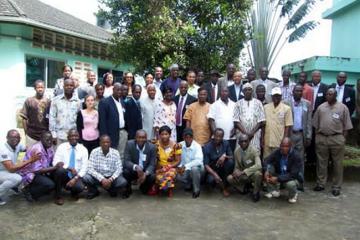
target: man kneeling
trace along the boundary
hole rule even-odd
[[[280,185],[284,186],[287,191],[288,189],[289,196],[288,203],[296,203],[298,194],[297,189],[300,180],[302,181],[301,175],[302,165],[302,161],[300,156],[292,147],[290,138],[285,137],[281,143],[280,148],[271,153],[265,160],[265,166],[266,170],[264,178],[267,185],[267,192],[269,192],[264,195],[268,198],[275,197],[280,197]]]
[[[235,164],[235,168],[233,173],[227,177],[227,181],[245,194],[249,192],[250,187],[253,185],[253,191],[252,198],[254,202],[259,201],[260,197],[260,190],[262,178],[260,154],[258,150],[252,146],[249,146],[249,139],[247,135],[241,134],[238,140],[238,144],[241,146],[234,151]]]

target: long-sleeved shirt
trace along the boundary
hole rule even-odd
[[[104,154],[101,148],[102,147],[97,147],[91,152],[88,165],[88,169],[87,173],[89,174],[101,182],[104,178],[108,178],[111,177],[115,179],[122,173],[123,169],[123,168],[119,153],[116,149],[110,148],[108,153],[105,156]]]
[[[185,170],[189,170],[193,167],[199,166],[199,167],[203,168],[203,154],[201,145],[196,142],[195,143],[194,139],[189,147],[187,147],[185,141],[181,142],[182,148],[181,161],[179,166],[184,166]]]
[[[258,171],[261,171],[262,166],[261,165],[260,152],[253,146],[249,145],[247,149],[244,150],[240,147],[236,149],[234,153],[235,165],[235,170],[237,169],[244,172],[248,177]]]

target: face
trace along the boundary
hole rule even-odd
[[[40,82],[38,83],[37,83],[35,87],[35,91],[37,96],[41,96],[41,98],[44,94],[45,88],[44,83]]]
[[[96,79],[96,76],[94,72],[91,71],[87,73],[87,78],[90,83],[94,83]]]
[[[256,79],[256,72],[253,70],[249,70],[247,73],[247,78],[249,81],[250,82]]]
[[[100,140],[100,146],[102,150],[102,151],[107,152],[109,151],[111,145],[111,141],[109,137],[105,136],[106,137],[102,137]]]
[[[179,69],[177,68],[172,68],[170,72],[171,77],[173,78],[177,78],[178,77],[178,73]]]
[[[64,68],[63,73],[63,77],[65,78],[69,78],[72,72],[70,68],[70,66],[69,68],[68,66]]]
[[[102,98],[104,94],[104,87],[101,85],[99,85],[95,87],[96,94],[98,98]]]
[[[263,80],[267,79],[268,75],[268,71],[266,67],[265,69],[264,67],[260,69],[260,76],[262,80]]]
[[[244,150],[246,150],[247,149],[249,145],[249,141],[248,138],[244,138],[246,137],[239,139],[239,146]]]
[[[214,140],[215,144],[219,144],[223,141],[224,133],[221,131],[216,131],[214,135]]]
[[[155,78],[158,79],[162,79],[163,75],[163,69],[159,67],[155,68]]]
[[[339,73],[337,76],[337,82],[339,86],[340,86],[344,85],[347,79],[347,75],[344,73]]]
[[[222,101],[227,101],[228,100],[229,92],[227,88],[223,88],[221,91],[220,96]]]
[[[313,72],[312,75],[312,80],[313,84],[317,85],[318,84],[320,83],[321,79],[321,73],[319,72]]]
[[[149,99],[154,99],[156,94],[156,88],[152,86],[150,88],[149,86],[147,90],[148,96],[151,98]]]
[[[153,83],[154,78],[152,74],[147,74],[145,78],[145,83],[147,87],[148,85]]]
[[[111,74],[110,73],[107,77],[106,81],[106,85],[109,86],[111,86],[113,83],[113,75]]]
[[[137,100],[140,98],[142,89],[138,86],[136,87],[135,87],[134,91],[132,93],[134,98]]]
[[[288,83],[290,78],[290,74],[291,75],[289,71],[284,71],[282,75],[283,81],[286,83]]]
[[[76,146],[79,140],[79,135],[77,131],[70,131],[68,135],[68,140],[70,145],[72,146]]]
[[[307,78],[307,74],[303,72],[302,71],[299,75],[299,83],[303,85],[305,82],[306,84]]]
[[[233,64],[229,64],[227,67],[227,74],[230,76],[232,76],[234,73],[236,69],[235,70],[235,65]]]
[[[326,94],[326,99],[328,103],[331,103],[336,101],[336,93],[334,89],[329,89]]]
[[[170,138],[170,134],[166,131],[162,131],[160,134],[160,137],[161,141],[166,142],[168,142]]]
[[[200,71],[199,71],[196,76],[196,79],[197,83],[202,83],[204,80],[204,72]]]
[[[250,100],[252,98],[252,94],[253,90],[250,88],[248,87],[243,90],[244,96],[244,97],[246,100]]]
[[[282,155],[288,155],[291,148],[291,144],[288,142],[284,142],[282,143],[281,143],[280,147],[280,151]]]
[[[218,82],[219,76],[216,74],[212,74],[210,77],[211,82],[214,84],[216,84]]]
[[[186,135],[183,137],[186,144],[186,146],[190,146],[192,144],[193,138],[191,135]]]
[[[190,72],[188,73],[186,78],[188,83],[191,85],[193,85],[195,82],[196,78],[196,74],[194,72]]]
[[[90,95],[90,96],[87,97],[85,101],[85,104],[88,109],[90,109],[94,108],[94,105],[95,101],[94,97]]]
[[[303,92],[303,87],[301,86],[295,86],[293,90],[293,95],[295,100],[297,100],[301,99]]]
[[[72,79],[68,79],[64,81],[64,91],[65,95],[69,95],[73,94],[75,88],[75,84],[73,80]]]
[[[52,135],[48,133],[49,134],[44,134],[41,139],[41,142],[45,148],[50,148],[52,145]]]
[[[128,94],[129,87],[126,85],[122,85],[121,90],[121,95],[122,97],[126,97]]]
[[[145,142],[146,144],[147,138],[146,132],[142,131],[138,131],[136,134],[135,138],[136,142],[140,147],[144,146]]]
[[[127,73],[125,77],[125,81],[127,85],[131,85],[133,82],[133,74],[131,73]]]
[[[180,95],[183,96],[187,94],[188,88],[188,83],[184,82],[181,82],[179,87]]]
[[[199,92],[198,95],[198,101],[202,103],[205,103],[207,99],[208,94],[206,90],[203,90]]]
[[[164,94],[163,98],[168,101],[171,101],[173,96],[173,93],[170,91],[166,91]]]
[[[272,100],[274,104],[279,104],[281,100],[282,96],[283,95],[276,94],[274,95],[272,95]]]
[[[266,92],[265,87],[260,87],[256,89],[256,95],[258,99],[263,99],[265,98],[265,94]]]
[[[121,86],[115,84],[114,88],[113,89],[113,95],[115,99],[117,99],[121,98],[122,94],[122,90]]]
[[[20,134],[16,131],[12,131],[7,137],[7,143],[13,148],[15,148],[19,143],[21,139]]]
[[[235,72],[233,76],[233,80],[236,85],[237,85],[241,84],[242,76],[241,72]]]

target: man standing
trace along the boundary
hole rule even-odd
[[[272,102],[264,106],[266,121],[264,140],[264,158],[270,155],[274,150],[278,148],[283,138],[290,136],[290,131],[293,124],[293,120],[292,115],[291,108],[285,104],[281,102],[281,90],[278,86],[271,91],[272,98]]]
[[[207,102],[211,104],[215,102],[220,96],[220,87],[218,83],[218,80],[221,75],[220,74],[217,70],[211,70],[210,75],[210,81],[206,83],[204,87],[206,90],[208,94],[207,97]]]
[[[303,95],[302,97],[306,100],[308,100],[311,104],[311,106],[313,106],[314,96],[313,92],[313,88],[307,83],[307,73],[305,72],[300,72],[299,75],[299,81],[298,81],[303,87]]]
[[[90,70],[90,71],[87,72],[87,79],[86,83],[82,86],[80,87],[88,94],[86,95],[91,95],[95,97],[96,95],[95,89],[96,81],[96,76],[95,72]]]
[[[243,98],[242,85],[242,75],[240,71],[236,71],[233,75],[234,84],[228,87],[229,91],[229,97],[232,101],[236,103],[239,100]]]
[[[84,190],[83,178],[87,172],[88,158],[88,152],[86,148],[81,144],[79,144],[79,134],[77,130],[73,129],[68,132],[68,142],[62,143],[57,149],[54,157],[53,164],[54,166],[61,162],[61,166],[54,173],[54,180],[56,188],[55,191],[55,200],[58,205],[63,205],[64,201],[62,194],[62,190],[63,186],[66,190],[70,190],[72,197],[76,200],[78,199],[78,195]]]
[[[176,120],[176,124],[177,142],[181,142],[182,141],[183,131],[186,127],[186,121],[184,118],[185,113],[189,106],[193,103],[197,101],[197,99],[189,94],[188,93],[188,85],[187,81],[182,80],[180,84],[179,90],[180,94],[175,96],[173,100],[174,100],[175,103],[177,108],[176,111],[176,117],[175,115]]]
[[[204,171],[203,160],[203,154],[202,149],[200,144],[193,140],[193,133],[192,129],[186,128],[183,133],[183,137],[184,141],[180,143],[182,147],[181,161],[178,167],[181,169],[181,173],[177,175],[178,180],[180,180],[185,186],[185,190],[191,190],[191,188],[193,192],[192,197],[194,198],[198,198],[200,194],[200,187],[201,177]]]
[[[227,181],[245,194],[248,193],[250,186],[254,185],[252,196],[253,201],[256,202],[260,200],[260,193],[262,178],[262,169],[261,164],[260,153],[257,149],[252,146],[249,146],[250,141],[248,135],[241,134],[239,138],[238,143],[240,147],[236,149],[234,153],[235,163],[235,167],[233,173],[227,177]]]
[[[74,95],[75,83],[71,78],[64,80],[64,93],[58,97],[53,100],[50,107],[49,130],[51,131],[54,141],[55,145],[59,145],[62,143],[67,141],[67,134],[70,129],[76,128],[76,122],[77,114],[81,106],[81,102],[75,93]]]
[[[266,89],[264,85],[261,84],[257,85],[257,86],[255,90],[256,99],[260,101],[262,104],[264,106],[269,103],[265,97],[266,95]]]
[[[235,132],[235,128],[233,120],[233,116],[235,105],[235,103],[228,98],[229,94],[228,87],[224,87],[221,91],[221,95],[220,99],[213,103],[210,107],[209,112],[207,116],[210,127],[213,135],[217,128],[220,128],[224,130],[224,140],[228,141],[233,152],[235,150],[236,144]]]
[[[173,93],[176,93],[179,87],[181,79],[178,76],[179,68],[178,64],[172,64],[170,67],[170,76],[164,80],[161,84],[160,89],[162,93],[165,87],[165,86],[170,87],[173,91]]]
[[[140,97],[140,102],[142,118],[142,125],[144,130],[147,134],[148,140],[151,140],[155,138],[154,129],[153,130],[154,120],[155,108],[158,101],[160,101],[155,98],[156,96],[156,91],[158,91],[154,84],[151,84],[146,87],[147,91],[147,95],[145,97],[141,98]]]
[[[234,74],[236,70],[236,68],[234,64],[231,63],[227,65],[226,70],[226,75],[219,79],[219,85],[221,88],[225,87],[229,87],[234,84],[234,79],[233,81]]]
[[[131,184],[132,181],[136,180],[142,193],[145,194],[147,193],[155,182],[156,153],[157,154],[155,145],[147,141],[147,133],[143,130],[138,130],[134,140],[129,140],[125,149],[124,170],[124,177],[127,181],[127,194],[129,195],[132,193]]]
[[[328,86],[322,83],[321,82],[321,72],[317,70],[316,70],[312,72],[312,78],[313,96],[313,115],[319,106],[326,101],[326,97],[325,97]]]
[[[161,92],[160,87],[163,81],[162,79],[163,77],[163,70],[162,68],[158,66],[159,67],[155,67],[155,76],[153,82],[153,83],[155,86],[157,90]]]
[[[247,77],[246,75],[247,83],[251,83],[252,81],[256,80],[256,71],[252,68],[250,68],[247,72]]]
[[[347,132],[348,130],[352,129],[352,124],[348,108],[342,103],[337,101],[337,94],[334,88],[327,89],[326,98],[327,102],[321,104],[314,114],[313,123],[316,133],[315,141],[316,143],[317,167],[317,185],[314,189],[314,191],[321,191],[325,189],[325,185],[327,181],[327,174],[329,158],[331,157],[333,164],[333,179],[332,194],[337,197],[340,193],[343,177],[343,166],[342,162],[344,157]]]
[[[92,199],[98,196],[99,192],[96,186],[100,185],[107,191],[111,197],[116,197],[120,189],[126,187],[127,183],[126,179],[122,176],[123,168],[119,153],[116,149],[110,147],[111,145],[111,138],[107,135],[102,135],[100,138],[100,147],[96,148],[91,152],[89,160],[88,169],[87,173],[84,178],[84,181],[88,188],[88,193],[87,198]],[[122,196],[125,198],[129,197],[128,196],[127,192]]]
[[[341,102],[346,105],[349,111],[350,116],[352,116],[355,110],[356,104],[355,94],[355,90],[351,87],[345,85],[347,78],[347,74],[344,72],[339,72],[337,76],[337,84],[333,84],[331,87],[335,88],[337,93],[337,102]]]
[[[206,100],[207,98],[207,91],[202,88],[198,88],[198,102],[192,103],[186,111],[183,119],[186,120],[186,127],[191,128],[194,132],[194,138],[196,142],[203,146],[210,140],[211,136],[211,131],[210,127],[208,123],[207,115],[209,111],[210,105]]]
[[[45,95],[44,97],[45,87],[43,80],[36,80],[34,84],[34,88],[36,93],[35,96],[27,98],[20,113],[21,119],[22,117],[22,122],[26,137],[26,145],[28,148],[40,140],[41,134],[49,129],[49,115],[50,101]]]
[[[267,102],[271,102],[272,100],[271,93],[273,88],[278,86],[277,85],[277,84],[272,81],[268,79],[268,75],[269,71],[268,71],[267,67],[261,67],[259,71],[260,75],[260,79],[252,81],[251,84],[252,84],[254,89],[256,89],[257,86],[261,84],[265,86],[266,94],[265,93],[265,98]]]
[[[127,100],[125,104],[126,112],[126,119],[130,119],[127,123],[128,139],[134,139],[135,137],[136,131],[143,128],[142,123],[142,117],[141,110],[140,99],[142,88],[140,85],[136,84],[132,86],[132,97],[129,97],[128,102]]]
[[[280,87],[282,92],[282,100],[285,101],[291,101],[293,92],[293,89],[295,85],[293,82],[290,82],[291,73],[290,70],[284,70],[282,73],[282,78],[284,80],[280,83]]]

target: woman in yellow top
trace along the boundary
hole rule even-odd
[[[171,133],[171,129],[166,125],[159,128],[159,139],[157,143],[156,142],[157,148],[157,158],[156,183],[159,190],[168,193],[168,197],[173,197],[173,190],[175,186],[176,168],[179,164],[181,160],[181,145],[177,144],[177,143],[170,140]]]

